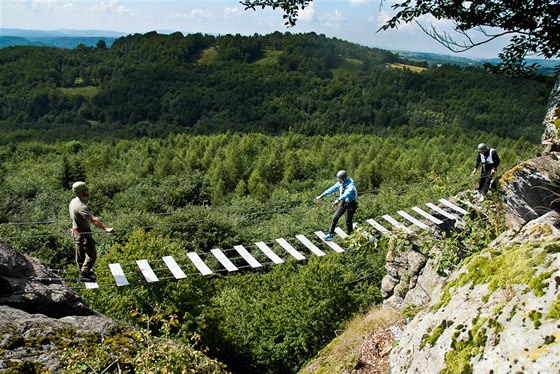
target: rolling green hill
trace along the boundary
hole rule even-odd
[[[231,131],[258,132],[273,134],[292,132],[307,134],[362,133],[377,134],[398,131],[402,134],[437,134],[446,132],[451,128],[466,131],[476,130],[514,138],[524,137],[535,142],[539,140],[536,131],[540,124],[551,82],[544,78],[540,81],[521,80],[491,75],[478,68],[449,65],[402,69],[390,68],[397,63],[407,63],[391,52],[366,47],[312,33],[306,34],[275,33],[263,36],[228,35],[217,37],[209,35],[175,33],[167,35],[152,32],[121,37],[110,46],[101,44],[95,47],[79,46],[74,49],[23,46],[0,49],[0,80],[4,88],[0,94],[0,126],[7,135],[1,140],[25,139],[36,134],[43,139],[126,136],[137,137],[181,133],[202,134]]]

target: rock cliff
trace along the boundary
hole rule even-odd
[[[410,242],[407,248],[390,251],[386,265],[388,273],[382,283],[386,306],[399,309],[422,306],[421,311],[395,337],[399,342],[391,354],[391,370],[395,373],[457,373],[462,372],[485,373],[519,372],[558,373],[560,369],[560,296],[560,213],[557,208],[560,197],[560,162],[550,156],[542,156],[525,162],[505,173],[499,180],[500,198],[503,202],[503,218],[508,229],[496,238],[488,247],[477,254],[466,258],[456,270],[448,276],[436,273],[434,266],[436,261],[423,254],[414,242]]]

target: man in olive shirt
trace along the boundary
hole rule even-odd
[[[90,227],[90,222],[99,228],[110,234],[114,234],[114,229],[103,224],[98,217],[92,214],[85,203],[88,200],[89,192],[87,185],[83,182],[79,181],[72,184],[72,190],[77,196],[69,203],[69,212],[72,223],[72,229],[76,250],[76,260],[80,269],[80,275],[79,280],[87,282],[95,282],[96,278],[92,270],[97,258],[96,246],[92,234]]]

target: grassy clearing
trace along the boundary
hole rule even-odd
[[[215,47],[212,47],[208,48],[203,51],[201,56],[197,63],[200,64],[210,64],[215,62],[218,54]]]
[[[99,87],[93,86],[87,86],[83,87],[60,88],[60,89],[65,95],[79,95],[91,98],[101,91]]]
[[[255,62],[256,65],[262,65],[266,66],[271,65],[277,65],[278,63],[278,58],[283,52],[284,51],[274,50],[265,50],[264,57]]]
[[[426,70],[426,68],[417,66],[410,65],[399,63],[390,63],[385,65],[392,68],[407,69],[408,69],[414,72],[421,72],[425,70]]]

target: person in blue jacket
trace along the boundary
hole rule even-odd
[[[332,222],[328,232],[323,238],[325,240],[332,240],[334,236],[334,231],[338,222],[342,215],[346,213],[346,222],[348,235],[353,232],[353,217],[357,208],[357,190],[353,179],[348,177],[348,173],[344,170],[338,171],[336,177],[338,181],[320,195],[316,197],[317,201],[339,190],[339,196],[333,203],[333,207],[336,206],[337,208],[332,218]]]

